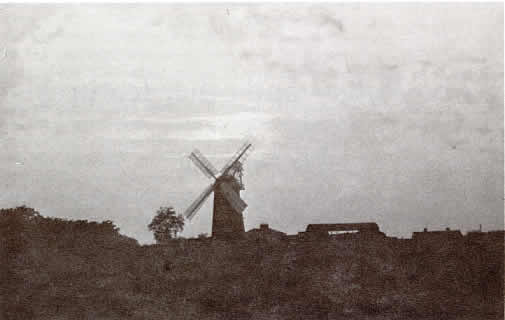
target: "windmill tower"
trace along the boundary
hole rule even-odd
[[[240,198],[240,191],[245,189],[242,181],[243,167],[242,165],[252,147],[251,143],[245,143],[226,164],[220,172],[212,165],[208,159],[196,149],[191,153],[189,157],[198,168],[209,178],[214,180],[187,209],[184,214],[188,219],[192,219],[212,192],[214,192],[214,199],[212,225],[212,237],[223,239],[232,239],[242,237],[244,232],[243,212],[248,205]]]

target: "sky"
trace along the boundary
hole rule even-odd
[[[451,228],[466,231],[481,228],[485,230],[504,229],[503,92],[503,3],[455,4],[274,4],[94,5],[63,4],[43,5],[26,4],[0,5],[0,208],[28,205],[46,216],[116,222],[122,233],[149,244],[154,239],[146,227],[160,206],[173,206],[180,214],[211,183],[186,157],[197,147],[219,169],[247,139],[255,145],[245,164],[243,199],[249,204],[244,214],[246,230],[264,223],[290,234],[303,231],[308,223],[376,222],[387,235],[409,238],[414,230]],[[187,225],[182,235],[188,237],[211,232],[212,197]]]

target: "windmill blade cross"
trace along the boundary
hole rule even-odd
[[[205,156],[197,149],[196,149],[190,154],[189,158],[208,178],[212,178],[211,177],[215,179],[217,178],[218,171]]]
[[[186,210],[184,213],[184,215],[187,219],[191,220],[196,214],[210,194],[213,192],[215,186],[215,182],[206,188],[193,202]]]
[[[224,182],[220,184],[221,191],[222,190],[225,197],[234,210],[240,213],[244,211],[247,206],[247,205],[233,189],[228,183]]]

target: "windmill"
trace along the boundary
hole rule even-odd
[[[212,225],[212,237],[228,239],[241,237],[244,232],[243,212],[248,205],[240,198],[240,191],[245,189],[242,181],[243,163],[252,147],[252,144],[247,142],[236,152],[219,173],[216,169],[206,157],[197,149],[192,152],[189,157],[196,166],[209,178],[214,180],[193,202],[187,209],[184,214],[188,219],[192,219],[212,192],[214,192],[214,199]]]

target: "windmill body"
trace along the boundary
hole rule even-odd
[[[214,192],[214,200],[212,224],[212,237],[220,239],[235,239],[243,237],[244,233],[244,229],[243,212],[248,205],[240,198],[240,191],[245,189],[242,180],[243,163],[252,146],[250,143],[245,143],[223,168],[219,173],[212,164],[198,150],[194,150],[189,157],[198,168],[209,178],[214,180],[188,208],[185,212],[185,216],[189,219],[193,218],[199,209],[212,192]]]
[[[231,187],[232,192],[235,192],[238,197],[240,197],[240,187],[238,182],[231,176],[219,177],[214,193],[213,217],[212,220],[212,236],[216,238],[221,238],[230,239],[242,237],[245,231],[244,228],[243,214],[234,209],[230,204],[228,200],[224,185],[227,185]]]

